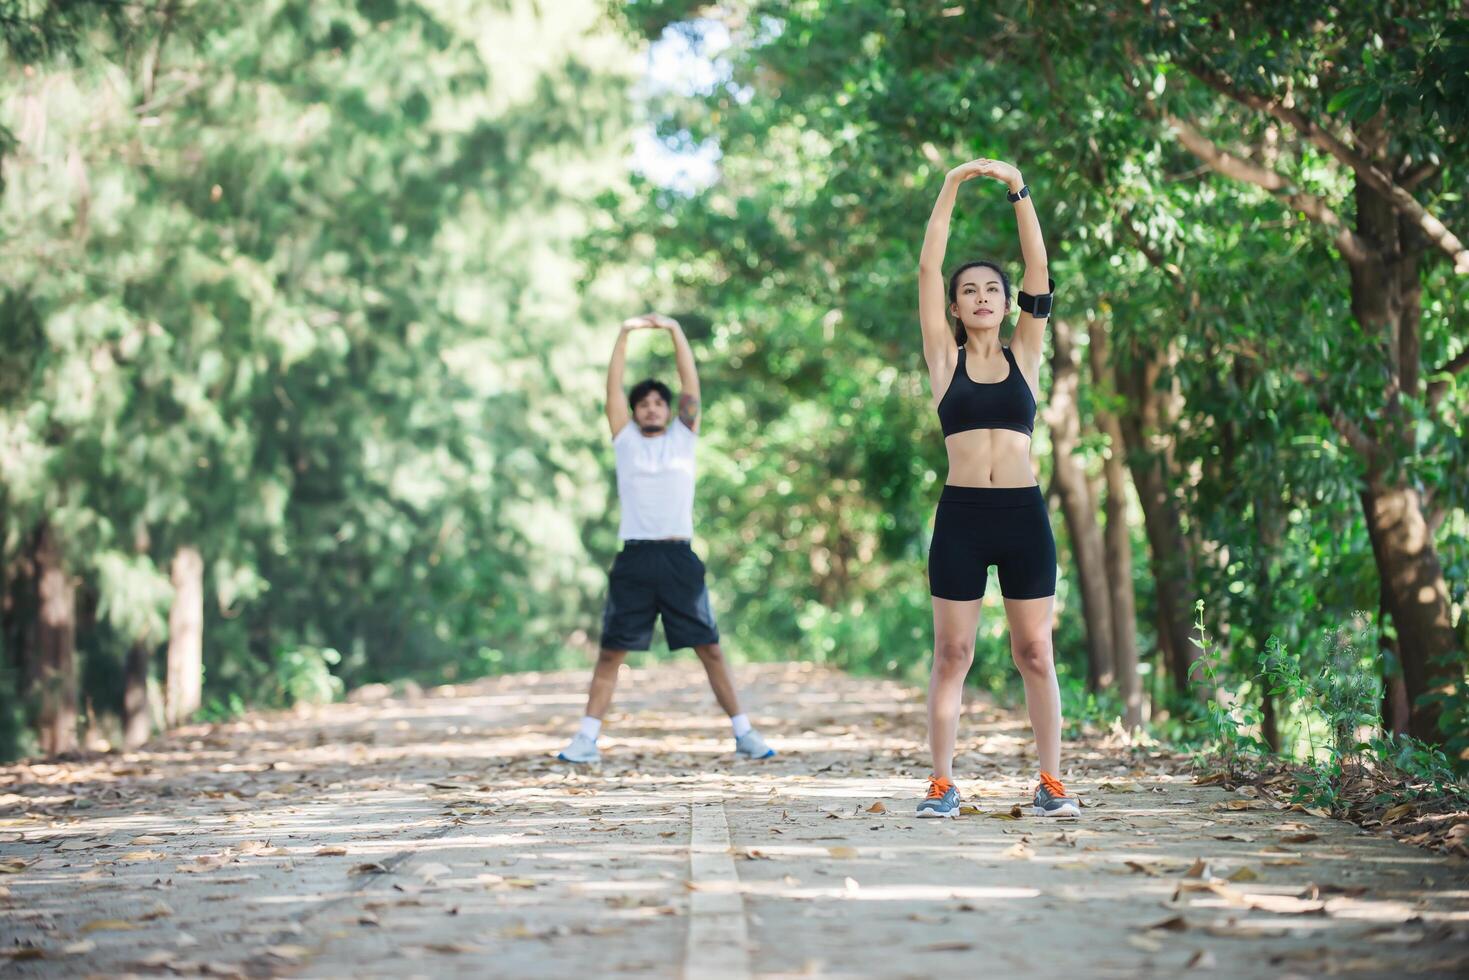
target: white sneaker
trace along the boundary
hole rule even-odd
[[[776,755],[776,751],[769,747],[756,730],[752,729],[736,739],[736,752],[738,756],[750,759],[763,759],[770,758]]]
[[[558,753],[557,758],[562,761],[574,763],[600,763],[600,755],[595,740],[581,733],[577,733],[565,749]]]

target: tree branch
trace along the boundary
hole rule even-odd
[[[1466,348],[1431,374],[1453,376],[1469,367],[1469,348]],[[1448,378],[1440,378],[1427,385],[1426,394],[1429,407],[1434,409],[1447,392],[1450,382]]]
[[[1395,184],[1389,174],[1328,130],[1317,124],[1296,106],[1287,104],[1279,98],[1267,97],[1243,90],[1226,75],[1196,63],[1186,63],[1184,68],[1211,89],[1247,107],[1261,111],[1292,127],[1308,141],[1352,169],[1361,181],[1387,198],[1396,210],[1410,218],[1433,244],[1450,257],[1456,274],[1469,274],[1469,249],[1436,217],[1430,213],[1405,189]]]
[[[1348,261],[1357,264],[1370,259],[1370,248],[1321,197],[1296,190],[1287,178],[1254,162],[1221,149],[1190,123],[1164,111],[1163,118],[1174,131],[1181,143],[1203,162],[1222,175],[1238,181],[1253,184],[1267,190],[1315,222],[1334,230],[1336,244]]]
[[[1299,370],[1296,374],[1298,379],[1313,391],[1319,406],[1337,432],[1362,458],[1371,467],[1379,455],[1380,447],[1376,440],[1370,436],[1353,420],[1345,415],[1340,408],[1334,405],[1326,391],[1322,378]]]
[[[1368,464],[1372,465],[1380,450],[1379,443],[1358,424],[1333,404],[1328,394],[1326,377],[1301,368],[1287,369],[1288,373],[1305,388],[1312,392],[1319,407],[1336,431]],[[1255,361],[1267,368],[1280,363],[1279,356],[1268,356],[1253,345],[1236,341],[1222,348],[1225,353]]]

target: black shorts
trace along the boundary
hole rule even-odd
[[[687,541],[644,541],[626,540],[609,573],[609,592],[603,614],[601,648],[611,650],[649,650],[655,622],[661,614],[668,647],[674,649],[718,643],[719,635],[705,586],[705,567]]]
[[[1057,575],[1056,547],[1043,494],[1038,486],[1014,488],[961,487],[945,485],[938,504],[928,566],[931,596],[965,602],[983,597],[989,565],[997,565],[1002,595],[1010,599],[1044,598],[1055,595]]]

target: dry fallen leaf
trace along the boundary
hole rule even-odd
[[[1342,886],[1331,884],[1323,884],[1310,883],[1298,894],[1298,898],[1309,901],[1316,901],[1326,895],[1338,895],[1346,897],[1359,897],[1369,892],[1367,886]]]
[[[1170,900],[1176,903],[1186,894],[1197,892],[1209,892],[1238,907],[1247,907],[1248,903],[1242,893],[1230,888],[1223,882],[1217,879],[1207,881],[1193,880],[1185,880],[1179,883]]]
[[[365,862],[353,866],[348,872],[349,875],[378,874],[387,874],[389,869],[380,862]]]
[[[348,852],[346,847],[338,845],[322,846],[314,852],[316,856],[345,856]]]
[[[19,873],[31,865],[35,861],[19,858],[4,858],[0,860],[0,874],[14,874]]]
[[[1319,839],[1320,835],[1315,833],[1308,832],[1283,835],[1280,839],[1283,843],[1294,844],[1306,843]]]
[[[1018,859],[1028,859],[1034,856],[1034,852],[1023,839],[1000,853],[1002,857]]]
[[[166,843],[166,838],[154,835],[144,835],[133,838],[130,842],[130,846],[138,846],[162,844]]]
[[[149,921],[173,915],[173,909],[163,902],[159,901],[140,916],[140,921]]]
[[[1235,883],[1256,881],[1259,877],[1258,873],[1248,866],[1242,866],[1231,874],[1227,876],[1227,880]]]
[[[968,951],[974,948],[973,943],[961,941],[946,941],[918,947],[918,951],[923,952],[949,952]]]
[[[1141,862],[1129,860],[1124,862],[1125,866],[1134,872],[1144,874],[1151,877],[1161,876],[1161,872],[1154,866]]]
[[[41,959],[46,957],[47,953],[43,947],[19,946],[4,949],[0,949],[0,955],[15,961]]]
[[[483,952],[485,948],[469,943],[453,942],[425,944],[422,948],[430,952],[442,954],[474,954]],[[532,938],[532,933],[522,925],[503,931],[505,938]],[[509,934],[518,929],[518,933],[513,935]]]
[[[831,857],[839,859],[851,859],[859,856],[859,852],[856,847],[844,846],[835,846],[826,848]]]
[[[1403,803],[1390,808],[1381,816],[1381,821],[1383,825],[1388,825],[1415,813],[1417,806],[1415,803]]]
[[[79,928],[79,932],[88,933],[99,931],[131,931],[140,928],[133,923],[127,921],[115,919],[102,919],[89,922]]]
[[[166,858],[166,854],[162,852],[152,850],[129,851],[113,859],[118,862],[143,862],[160,860]]]
[[[264,955],[274,958],[294,962],[302,960],[312,955],[312,950],[308,947],[295,944],[282,944],[265,947]]]
[[[1184,877],[1194,879],[1205,879],[1213,877],[1213,873],[1209,864],[1202,858],[1198,858],[1184,873]]]
[[[414,874],[426,882],[430,883],[440,877],[452,874],[452,869],[441,863],[432,862],[415,869]]]
[[[1278,914],[1300,914],[1305,915],[1325,913],[1325,902],[1310,900],[1293,896],[1262,894],[1251,894],[1243,897],[1251,908]]]
[[[1217,968],[1217,959],[1211,951],[1207,950],[1199,950],[1194,953],[1185,965],[1185,969],[1213,969]]]
[[[1180,932],[1185,931],[1190,927],[1187,921],[1182,915],[1177,915],[1148,925],[1143,928],[1149,931],[1159,931]]]

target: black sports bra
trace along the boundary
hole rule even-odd
[[[1011,370],[1003,380],[993,383],[978,383],[969,378],[966,367],[966,348],[960,346],[958,353],[957,365],[949,386],[937,409],[943,433],[947,437],[955,433],[977,429],[1006,429],[1032,435],[1037,403],[1008,346],[1001,348]]]

